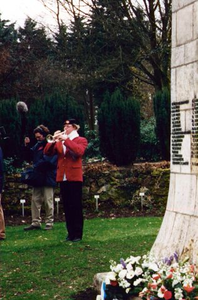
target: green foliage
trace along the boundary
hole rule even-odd
[[[21,173],[21,168],[18,168],[16,165],[17,161],[18,161],[17,157],[9,157],[5,159],[4,160],[4,170],[5,174],[14,174]]]
[[[74,118],[80,126],[79,134],[84,135],[84,119],[83,110],[81,106],[70,96],[60,92],[56,92],[56,93],[46,97],[42,103],[43,115],[42,114],[44,124],[49,127],[50,131],[53,132],[57,130],[61,130],[63,129],[63,125],[65,120],[70,118]]]
[[[87,138],[88,142],[88,147],[87,147],[85,155],[86,159],[94,158],[99,159],[101,159],[100,144],[98,133],[94,130],[87,130],[85,133],[85,137]]]
[[[4,126],[4,127],[9,138],[10,139],[3,140],[2,142],[2,146],[4,154],[4,156],[9,157],[11,157],[15,155],[18,156],[20,152],[20,147],[19,149],[21,135],[20,137],[21,129],[21,120],[20,116],[17,112],[16,107],[17,100],[15,99],[11,99],[9,100],[4,100],[0,101],[0,126]]]
[[[65,120],[71,118],[75,118],[80,126],[81,127],[79,131],[80,135],[84,135],[84,122],[83,111],[81,107],[70,96],[62,94],[58,92],[50,96],[46,96],[45,100],[36,99],[29,108],[28,112],[24,114],[20,114],[16,109],[17,99],[5,100],[0,101],[0,126],[4,126],[8,136],[10,138],[4,142],[2,146],[5,157],[16,157],[22,160],[21,152],[23,141],[25,136],[30,136],[30,138],[34,140],[33,129],[40,124],[43,124],[49,128],[52,133],[57,130],[63,130],[63,125]]]
[[[1,280],[1,297],[6,300],[23,299],[41,299],[45,300],[54,299],[64,300],[81,299],[80,294],[86,295],[86,291],[92,287],[94,275],[99,272],[106,272],[110,271],[109,262],[111,260],[119,261],[121,257],[127,257],[130,255],[143,255],[149,251],[155,239],[161,223],[161,218],[154,217],[142,218],[134,218],[118,218],[102,219],[100,218],[85,220],[84,229],[84,236],[82,242],[78,243],[65,242],[65,223],[60,222],[56,222],[52,231],[40,230],[29,232],[24,232],[24,226],[7,226],[6,231],[7,239],[1,243],[1,262],[0,266]],[[34,273],[34,280],[32,277]]]
[[[9,45],[14,42],[16,42],[17,38],[17,32],[14,27],[14,23],[10,24],[10,22],[1,18],[1,13],[0,16],[0,35],[1,47],[4,44]]]
[[[111,95],[107,93],[101,106],[99,110],[98,117],[99,131],[101,146],[101,153],[109,159],[113,163],[117,165],[127,165],[133,162],[136,158],[139,146],[140,134],[140,111],[139,102],[136,100],[131,98],[127,98],[123,96],[119,89],[118,89]]]
[[[164,87],[163,91],[158,91],[155,95],[153,99],[154,105],[154,109],[156,121],[156,134],[159,140],[162,157],[162,159],[170,160],[170,90]]]
[[[140,124],[140,146],[138,156],[140,158],[149,161],[157,161],[161,159],[160,154],[161,154],[159,146],[159,141],[156,136],[156,124],[155,119],[156,118],[152,117],[148,120],[142,120]]]

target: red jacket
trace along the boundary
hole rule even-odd
[[[68,181],[83,181],[82,162],[82,157],[86,149],[88,143],[86,139],[82,137],[77,137],[72,140],[69,139],[69,138],[65,140],[64,144],[66,147],[66,152],[64,155],[62,142],[51,143],[47,143],[44,150],[44,154],[49,155],[53,155],[56,153],[58,156],[57,170],[56,181],[59,182],[63,181],[64,174],[66,174],[66,177]]]

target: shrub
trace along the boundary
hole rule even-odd
[[[100,147],[99,137],[96,131],[94,130],[89,130],[85,131],[85,137],[87,138],[88,142],[88,147],[87,147],[85,155],[86,159],[97,158],[95,159],[100,159],[102,158],[99,145]]]
[[[157,161],[161,159],[161,155],[159,141],[157,138],[156,133],[156,124],[155,119],[156,118],[152,117],[148,120],[142,120],[140,124],[140,146],[139,150],[138,157],[147,161]]]
[[[140,134],[140,108],[139,103],[136,99],[128,98],[124,97],[119,89],[118,89],[111,95],[107,93],[101,106],[98,113],[98,119],[100,142],[100,147],[102,155],[108,158],[110,162],[114,163],[119,166],[122,165],[127,165],[133,162],[136,158],[139,146]]]

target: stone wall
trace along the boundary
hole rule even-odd
[[[153,213],[163,214],[165,209],[167,199],[169,184],[169,163],[164,162],[153,164],[146,163],[142,164],[134,164],[133,166],[125,168],[119,168],[110,164],[108,162],[89,164],[84,166],[83,204],[86,211],[94,211],[96,208],[96,203],[94,195],[99,195],[99,210],[106,210],[110,211],[113,209],[125,208],[134,213],[141,212],[142,209],[148,212]],[[31,188],[20,182],[20,174],[6,175],[3,197],[3,205],[6,215],[17,214],[21,213],[21,208],[20,199],[26,199],[25,212],[30,214],[31,192]],[[60,197],[58,186],[55,191],[55,197]],[[140,191],[145,194],[143,203],[141,202]],[[62,207],[60,204],[60,210]]]

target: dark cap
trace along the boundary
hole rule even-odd
[[[75,130],[79,130],[80,126],[78,125],[77,124],[75,119],[69,119],[64,122],[64,126],[67,125],[71,125],[77,129]]]
[[[65,121],[64,124],[65,125],[71,125],[69,124],[73,125],[76,125],[76,120],[74,119],[69,119]]]

